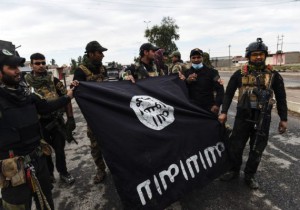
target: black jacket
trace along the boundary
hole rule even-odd
[[[40,98],[34,94],[25,94],[25,91],[21,89],[15,90],[9,89],[2,86],[0,89],[0,159],[5,159],[9,157],[9,150],[13,151],[15,156],[22,156],[27,154],[33,151],[40,143],[41,138],[40,127],[38,120],[38,114],[44,114],[52,112],[66,105],[70,102],[70,98],[66,96],[61,97],[54,101],[48,102]]]
[[[275,71],[272,71],[273,75],[274,74],[273,78],[273,82],[271,86],[271,89],[273,89],[275,96],[277,106],[278,114],[281,120],[283,121],[287,121],[287,107],[286,94],[283,79],[279,73]],[[236,90],[242,86],[242,77],[241,70],[237,70],[231,77],[227,86],[226,91],[224,97],[222,108],[222,113],[227,113],[230,106]]]
[[[204,65],[201,69],[197,70],[192,67],[186,71],[184,72],[186,79],[191,74],[196,73],[197,77],[196,81],[187,84],[189,95],[191,102],[192,102],[205,109],[208,110],[214,105],[220,106],[222,103],[223,98],[224,94],[224,87],[218,81],[220,77],[218,71],[214,69],[208,67]],[[214,96],[215,91],[216,92],[216,96]]]

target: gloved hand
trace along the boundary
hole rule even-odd
[[[78,144],[76,140],[74,139],[72,131],[76,128],[76,124],[74,118],[75,117],[68,117],[66,124],[66,139],[68,143],[71,143],[73,141],[77,144]]]
[[[76,126],[75,120],[74,117],[68,117],[66,124],[66,128],[69,132],[69,129],[71,131],[75,130]]]

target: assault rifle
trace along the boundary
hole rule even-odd
[[[259,113],[254,122],[255,126],[254,127],[256,131],[255,138],[252,150],[255,150],[258,142],[261,138],[267,136],[271,119],[271,112],[272,108],[276,101],[272,98],[273,94],[273,90],[271,88],[273,78],[273,74],[271,72],[269,83],[267,87],[261,87],[260,82],[259,75],[256,76],[257,88],[253,88],[253,94],[255,94],[257,98],[258,102],[258,105]]]
[[[69,144],[70,143],[73,141],[77,144],[79,143],[74,139],[73,134],[71,130],[67,129],[63,119],[61,115],[60,117],[55,116],[51,122],[47,124],[44,128],[48,131],[50,132],[52,129],[56,128],[58,132],[62,134]]]

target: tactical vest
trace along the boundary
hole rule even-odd
[[[35,77],[29,74],[25,76],[26,81],[28,82],[31,88],[33,88],[35,93],[39,94],[43,98],[50,101],[53,100],[55,100],[60,97],[59,96],[57,93],[56,88],[54,82],[54,78],[52,75],[47,84],[47,85],[40,86],[36,86],[31,82],[30,81],[29,77]]]
[[[18,106],[12,103],[5,98],[1,97],[0,104],[0,159],[5,159],[9,157],[9,150],[13,151],[15,155],[25,155],[33,151],[36,146],[38,146],[41,138],[40,133],[39,121],[37,112],[36,108],[34,104],[28,104],[24,106]]]
[[[47,75],[46,78],[49,78],[47,84],[39,85],[41,84],[34,84],[33,80],[29,77],[35,77],[31,74],[26,74],[25,78],[28,83],[33,90],[32,92],[34,92],[43,99],[50,101],[55,100],[59,98],[57,91],[58,88],[62,94],[66,94],[67,93],[66,89],[62,83],[63,82],[58,82],[56,86],[55,85],[53,76]],[[48,114],[44,114],[39,117],[42,119],[51,120],[54,118],[61,118],[63,115],[63,109],[59,109],[57,110],[52,112]],[[34,78],[38,80],[38,77]]]
[[[155,77],[159,76],[159,73],[155,64],[154,63],[152,67],[153,71],[149,72],[143,64],[139,63],[137,64],[136,65],[135,77],[138,79],[144,79],[150,77]]]
[[[248,95],[251,107],[252,108],[258,108],[258,100],[255,89],[259,89],[259,88],[263,89],[270,88],[272,84],[271,83],[272,72],[270,70],[266,69],[263,71],[254,71],[250,72],[242,70],[241,85],[241,86],[238,90],[239,94],[238,95],[238,102],[240,103],[242,98],[244,94]],[[247,68],[247,67],[248,66],[244,67]]]
[[[86,66],[82,65],[80,65],[79,68],[84,72],[86,76],[86,80],[89,81],[102,82],[104,79],[105,70],[103,66],[100,67],[100,73],[98,74],[93,74]]]

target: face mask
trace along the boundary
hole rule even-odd
[[[192,67],[195,69],[199,69],[203,67],[203,64],[202,63],[198,64],[196,64],[192,63]]]

